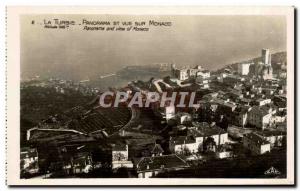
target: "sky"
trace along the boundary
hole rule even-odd
[[[260,56],[262,48],[269,48],[271,52],[286,51],[286,21],[284,16],[185,16],[145,16],[129,15],[125,16],[113,15],[23,15],[21,19],[21,78],[25,79],[36,75],[61,77],[66,79],[81,80],[93,76],[115,72],[128,65],[150,65],[154,63],[174,63],[178,66],[191,66],[200,65],[206,69],[213,70],[224,67],[226,65]],[[82,25],[71,26],[67,29],[44,29],[43,20],[51,20],[55,18],[73,20],[78,24],[82,23],[82,19],[105,21],[145,21],[147,24],[149,20],[172,22],[171,27],[150,27],[148,32],[127,31],[84,31]]]

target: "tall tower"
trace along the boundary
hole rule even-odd
[[[171,66],[171,74],[172,76],[170,77],[175,77],[177,75],[175,73],[176,67],[174,63],[172,63]]]
[[[271,63],[271,55],[269,49],[262,49],[262,61],[263,65],[262,74],[262,78],[265,80],[269,79],[273,79],[273,71]]]
[[[262,61],[264,65],[271,65],[271,57],[270,50],[268,49],[262,49]]]
[[[171,64],[171,68],[173,71],[176,67],[174,63]]]

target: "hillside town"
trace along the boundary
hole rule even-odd
[[[180,67],[175,63],[163,64],[165,74],[167,66],[169,75],[161,78],[155,77],[145,81],[135,80],[128,82],[127,86],[119,88],[110,88],[110,91],[124,91],[130,96],[137,92],[145,96],[149,92],[155,92],[161,95],[164,92],[195,92],[195,107],[176,107],[176,105],[167,105],[163,107],[155,103],[150,103],[150,107],[145,108],[135,107],[127,107],[128,103],[124,102],[120,107],[103,108],[98,105],[99,97],[103,91],[95,87],[85,86],[83,81],[79,83],[57,79],[53,79],[43,82],[32,80],[25,83],[21,88],[36,87],[46,87],[54,89],[57,94],[66,94],[70,89],[78,91],[84,96],[94,97],[87,102],[67,109],[63,112],[52,115],[38,122],[34,127],[25,130],[25,143],[21,149],[21,178],[47,178],[70,177],[90,178],[105,177],[115,178],[119,177],[126,178],[184,177],[188,178],[197,177],[208,178],[215,177],[219,178],[236,177],[286,177],[286,152],[287,128],[292,128],[287,126],[287,80],[286,62],[278,63],[273,61],[271,51],[267,49],[262,49],[259,59],[247,61],[227,66],[216,71],[209,71],[200,65]],[[271,168],[281,173],[271,174],[266,173]]]

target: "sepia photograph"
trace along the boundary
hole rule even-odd
[[[8,7],[8,59],[7,130],[8,184],[19,185],[205,185],[294,185],[294,35],[294,7],[213,7],[156,9],[152,8],[101,8],[97,9],[57,7]]]

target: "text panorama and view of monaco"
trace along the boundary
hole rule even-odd
[[[171,61],[167,63],[155,63],[147,65],[128,65],[114,72],[100,75],[96,77],[77,80],[63,79],[62,77],[37,75],[21,80],[21,150],[20,157],[21,178],[62,178],[66,177],[91,178],[252,178],[286,178],[286,160],[287,122],[287,63],[286,52],[275,52],[265,47],[257,57],[236,63],[214,70],[209,70],[200,65],[182,65]],[[137,92],[147,98],[149,91],[158,95],[187,92],[186,100],[182,99],[183,103],[188,100],[190,93],[194,93],[192,107],[177,107],[180,98],[174,100],[175,104],[166,104],[162,106],[156,102],[148,102],[148,108],[129,103],[130,99],[124,100],[116,107],[103,107],[99,104],[100,96],[108,91],[114,93],[121,92],[132,99]],[[115,95],[111,95],[110,99],[115,99]],[[142,99],[143,104],[148,99]]]

